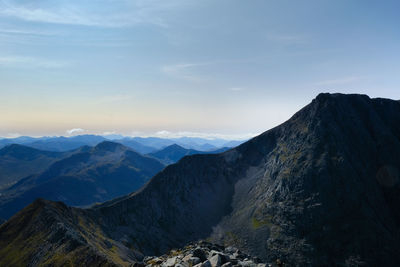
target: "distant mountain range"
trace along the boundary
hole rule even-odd
[[[46,151],[64,152],[76,149],[82,146],[94,146],[106,140],[116,142],[124,145],[142,154],[145,154],[157,151],[173,144],[177,144],[187,149],[194,149],[200,151],[210,151],[225,147],[233,147],[245,142],[243,141],[233,141],[221,139],[209,139],[186,137],[169,139],[153,137],[126,137],[115,135],[110,135],[105,137],[96,135],[77,135],[79,136],[67,137],[42,137],[38,138],[28,137],[8,138],[0,139],[0,148],[12,144],[19,144]]]
[[[178,145],[186,149],[191,149],[199,151],[204,152],[214,151],[221,148],[229,147],[229,148],[237,146],[246,141],[244,140],[237,140],[211,139],[207,139],[192,137],[171,138],[169,139],[154,137],[135,137],[131,138],[125,138],[112,141],[126,145],[130,147],[135,150],[141,153],[149,153],[157,151],[165,148],[172,145]],[[140,144],[141,146],[137,145]]]
[[[294,115],[291,119],[235,148],[220,154],[204,154],[188,156],[162,170],[137,192],[87,209],[71,208],[62,203],[38,199],[0,226],[0,266],[74,265],[87,266],[139,266],[146,255],[161,255],[173,248],[177,249],[193,241],[204,239],[228,246],[233,246],[270,264],[292,266],[400,266],[400,102],[386,99],[372,99],[363,95],[320,94],[315,100]],[[206,264],[205,252],[197,250],[196,255]],[[171,251],[170,255],[179,255],[179,249]]]
[[[134,138],[124,138],[122,139],[114,140],[114,142],[116,142],[128,147],[142,154],[145,154],[156,151],[157,150],[156,148],[151,146],[147,146],[134,140],[132,139]]]
[[[57,151],[61,152],[73,150],[78,148],[82,146],[94,146],[106,140],[105,138],[100,136],[94,135],[78,135],[80,136],[66,137],[57,137],[45,139],[38,140],[34,142],[30,143],[25,143],[25,145],[38,149],[50,151]]]
[[[67,137],[62,136],[58,137],[38,137],[40,138],[26,137],[10,138],[0,139],[0,147],[5,146],[11,144],[18,144],[23,145],[42,150],[49,151],[60,152],[64,152],[72,150],[77,149],[83,146],[94,146],[101,142],[106,140],[104,137],[95,135],[77,135],[79,136]]]
[[[45,161],[48,166],[49,162],[54,162],[39,174],[32,173],[9,188],[0,192],[0,218],[8,218],[19,210],[39,197],[57,201],[62,201],[68,205],[79,206],[89,205],[97,202],[101,202],[130,193],[137,190],[145,184],[151,177],[164,168],[164,165],[154,158],[143,156],[120,144],[105,141],[92,148],[87,147],[58,161],[50,160]],[[18,145],[12,145],[4,149],[13,150],[16,155],[15,149],[19,152],[24,151],[28,158],[41,154],[61,157],[63,153],[45,152]],[[37,166],[36,170],[43,169],[44,165]],[[33,168],[29,164],[25,164],[31,169]]]
[[[211,151],[205,152],[192,149],[186,149],[176,144],[174,144],[153,153],[149,153],[148,155],[153,157],[159,160],[167,165],[172,164],[177,162],[185,156],[193,155],[198,154],[215,154],[223,152],[229,149],[231,149],[226,147]]]
[[[221,148],[214,151],[206,152],[183,148],[175,144],[150,154],[140,155],[124,145],[108,141],[103,141],[94,147],[84,146],[65,152],[45,151],[22,145],[12,144],[0,149],[0,218],[8,218],[38,197],[54,200],[59,200],[73,206],[82,206],[105,201],[138,190],[150,178],[165,166],[176,162],[187,155],[223,152],[229,148]],[[120,139],[120,143],[125,143],[145,151],[154,151],[153,147],[144,150],[145,146],[131,139]],[[96,136],[81,136],[75,139],[74,144],[77,139],[92,144],[98,140]],[[107,151],[107,156],[99,156],[99,151],[107,146],[111,148]],[[56,143],[53,138],[47,145],[53,145]],[[60,139],[63,143],[67,138]],[[133,154],[136,158],[134,162]]]

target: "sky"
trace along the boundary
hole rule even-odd
[[[400,28],[400,1],[350,0],[217,0],[13,0],[0,0],[0,136],[9,137],[24,135],[32,136],[118,133],[128,135],[223,137],[229,139],[247,138],[265,131],[287,120],[298,110],[310,102],[319,92],[363,93],[373,97],[400,99]]]

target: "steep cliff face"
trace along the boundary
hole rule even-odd
[[[225,245],[233,245],[252,255],[260,257],[266,262],[274,262],[277,258],[291,266],[318,265],[349,265],[396,266],[400,264],[400,185],[399,181],[400,159],[400,102],[386,99],[371,99],[363,95],[320,94],[312,103],[301,110],[285,123],[229,151],[215,155],[197,155],[185,157],[176,164],[171,165],[158,174],[139,192],[102,204],[88,210],[73,210],[93,228],[98,229],[103,237],[93,236],[91,240],[105,239],[114,244],[118,252],[112,255],[97,250],[96,255],[103,255],[108,261],[122,265],[126,262],[141,261],[141,255],[159,255],[175,247],[180,247],[193,240],[206,239]],[[28,215],[25,210],[0,227],[0,239],[19,243],[15,236],[3,234],[13,228],[11,221],[24,219]],[[81,231],[90,237],[93,230],[86,228]],[[80,245],[65,255],[71,255],[84,246]],[[32,254],[40,258],[40,248]],[[53,249],[48,252],[50,258],[54,257]],[[23,228],[32,227],[28,220]],[[72,222],[70,228],[76,227],[76,222]],[[37,232],[43,232],[39,226]],[[44,237],[50,234],[44,231]]]
[[[198,156],[184,158],[179,164],[171,166],[159,174],[139,193],[118,202],[97,209],[103,214],[114,219],[109,225],[117,225],[113,230],[115,240],[122,236],[130,236],[138,249],[147,254],[163,253],[168,248],[180,246],[191,240],[210,237],[213,241],[238,246],[245,251],[269,261],[279,258],[291,264],[359,264],[363,263],[395,265],[399,260],[399,210],[400,128],[400,104],[396,101],[381,99],[370,99],[366,96],[352,95],[334,95],[322,94],[287,122],[226,153],[214,156]]]
[[[400,102],[381,99],[370,99],[366,96],[320,95],[308,106],[295,115],[291,120],[238,148],[239,153],[247,155],[269,141],[274,140],[273,149],[266,153],[262,152],[247,170],[247,174],[236,183],[232,205],[233,211],[216,226],[212,238],[225,243],[234,243],[251,253],[268,260],[278,257],[290,263],[320,265],[349,264],[395,265],[400,262],[399,253],[399,207],[400,131]]]

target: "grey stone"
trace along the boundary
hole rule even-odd
[[[218,254],[216,254],[209,259],[209,260],[212,266],[213,267],[217,267],[222,265],[222,260],[220,255]]]
[[[201,262],[200,258],[196,257],[193,257],[190,253],[190,255],[184,257],[183,260],[183,261],[188,263],[192,265],[197,265],[195,264],[201,263]]]
[[[248,260],[244,260],[246,261],[240,261],[239,264],[240,265],[244,267],[257,267],[257,264],[252,261]]]
[[[238,251],[239,250],[231,246],[229,246],[225,248],[225,253],[233,254],[234,253]]]
[[[173,258],[168,258],[166,262],[165,261],[165,266],[167,267],[171,267],[176,265],[175,264],[177,263],[177,257],[171,257]]]
[[[217,254],[218,254],[222,253],[220,251],[212,250],[209,252],[209,254],[211,257]]]
[[[206,254],[203,249],[199,248],[196,248],[193,252],[193,256],[196,257],[198,257],[202,262],[206,260],[207,260]]]
[[[201,267],[212,267],[212,266],[209,260],[204,261],[201,265]]]

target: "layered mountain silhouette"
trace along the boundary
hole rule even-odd
[[[26,136],[19,136],[21,137],[11,138],[6,138],[0,139],[0,148],[2,148],[8,145],[15,144],[20,144],[31,143],[35,141],[39,140],[39,138],[30,137]]]
[[[86,147],[81,151],[61,160],[55,162],[44,171],[39,174],[29,176],[21,180],[11,187],[1,192],[0,199],[0,218],[8,218],[28,204],[40,197],[52,200],[62,201],[68,205],[79,206],[83,206],[92,204],[96,202],[103,202],[107,200],[127,194],[138,189],[144,185],[151,177],[162,169],[165,166],[157,160],[152,158],[143,156],[119,144],[107,141],[105,141],[92,148]]]
[[[15,138],[6,138],[0,139],[0,148],[8,145],[15,144],[23,145],[31,147],[39,150],[59,152],[64,152],[68,151],[75,150],[83,146],[95,146],[101,142],[107,140],[104,137],[96,135],[76,135],[78,136],[66,137],[62,136],[54,137],[33,137],[23,136]]]
[[[229,149],[231,149],[226,147],[211,151],[200,151],[192,149],[186,149],[176,144],[174,144],[155,152],[147,154],[153,157],[168,165],[169,164],[175,163],[177,162],[185,156],[193,155],[198,154],[214,154],[223,152]]]
[[[0,139],[0,148],[13,144],[19,144],[46,151],[65,152],[77,149],[83,146],[94,146],[104,141],[110,141],[122,144],[142,154],[148,154],[163,149],[168,146],[175,144],[177,144],[187,149],[192,149],[200,151],[210,151],[227,147],[233,147],[245,142],[243,141],[230,141],[222,139],[206,139],[194,137],[169,138],[147,137],[126,137],[118,135],[109,135],[103,136],[86,134],[68,137],[61,136],[53,137],[33,137],[23,136],[15,138],[6,138]]]
[[[43,171],[56,161],[68,156],[78,151],[73,151],[66,153],[44,151],[21,145],[16,144],[12,144],[0,149],[0,190],[10,186],[19,180],[29,175],[39,173]]]
[[[83,146],[94,146],[106,140],[104,137],[95,135],[77,135],[79,136],[67,137],[63,137],[43,138],[31,143],[25,143],[25,145],[38,149],[42,150],[53,151],[57,151],[62,152],[77,149]]]
[[[186,149],[191,149],[199,151],[212,151],[228,147],[234,147],[244,142],[236,140],[230,141],[222,139],[207,139],[196,137],[165,138],[153,137],[136,137],[130,138],[128,137],[123,139],[118,140],[114,140],[114,141],[125,145],[132,148],[137,151],[145,154],[158,151],[172,145],[178,145]],[[145,147],[140,147],[139,145],[143,146]]]
[[[291,266],[400,266],[400,102],[386,99],[372,99],[364,95],[320,94],[313,102],[295,114],[290,120],[231,150],[220,154],[186,156],[176,164],[168,166],[155,176],[139,191],[88,209],[69,208],[62,203],[39,199],[0,226],[0,265],[36,265],[44,264],[60,266],[70,264],[116,266],[127,266],[134,262],[143,260],[143,255],[160,255],[172,248],[178,248],[194,240],[205,239],[225,245],[234,245],[251,255],[260,257],[265,262],[279,261]]]
[[[155,147],[147,146],[134,140],[132,139],[134,138],[122,138],[124,139],[114,140],[112,141],[118,143],[119,143],[132,149],[142,154],[147,154],[156,150],[157,150]]]

